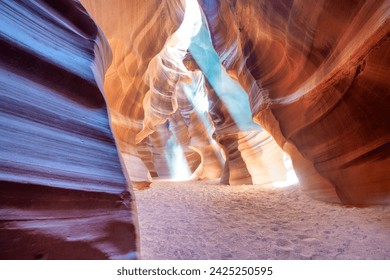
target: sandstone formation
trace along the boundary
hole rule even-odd
[[[210,40],[203,42],[203,37],[199,37],[200,52],[205,49],[219,68],[209,71],[204,67],[215,65],[202,58],[203,52],[197,58],[193,37],[199,36],[196,30],[183,31],[187,25],[201,30],[206,37],[210,35],[205,16],[201,22],[196,22],[196,8],[201,19],[201,12],[196,2],[188,0],[189,10],[186,21],[184,12],[186,1],[169,1],[165,2],[155,1],[134,2],[116,1],[114,8],[108,1],[93,1],[83,0],[82,2],[105,33],[113,49],[114,62],[108,71],[105,88],[112,113],[113,127],[122,152],[131,151],[133,157],[143,159],[140,151],[146,151],[141,145],[145,142],[151,143],[150,150],[155,174],[161,177],[174,177],[178,168],[166,159],[166,155],[171,134],[175,136],[175,146],[179,144],[186,159],[188,170],[195,171],[191,178],[210,179],[219,178],[223,169],[221,182],[233,184],[252,183],[252,176],[248,169],[255,170],[258,163],[266,167],[265,174],[271,165],[282,172],[277,176],[282,180],[285,176],[281,149],[273,149],[277,158],[264,157],[260,156],[262,148],[255,145],[248,154],[252,154],[252,159],[243,159],[238,147],[238,134],[241,134],[240,147],[249,146],[243,139],[242,130],[256,134],[263,130],[252,119],[247,94],[238,83],[236,77],[225,71]],[[142,166],[134,164],[144,175],[144,179],[130,174],[132,181],[149,181],[150,177]],[[205,110],[198,108],[203,95],[210,106]],[[215,79],[211,77],[219,74],[214,71],[222,71],[225,76],[221,79]],[[269,177],[261,179],[257,176],[256,183],[268,182]],[[226,165],[221,153],[221,147],[228,156]],[[257,161],[253,161],[253,154],[260,157]],[[236,111],[235,116],[231,116],[233,107]],[[237,89],[237,94],[228,96]],[[236,102],[237,97],[245,101]],[[149,13],[150,8],[157,13]],[[121,126],[115,124],[120,120]],[[229,144],[233,138],[234,145]],[[231,140],[223,140],[224,136]],[[198,134],[203,130],[202,137]]]
[[[355,205],[390,204],[389,146],[390,56],[390,2],[386,0],[331,1],[197,0],[67,0],[13,1],[7,0],[0,3],[0,83],[1,100],[0,125],[2,129],[0,158],[1,170],[1,239],[11,241],[2,246],[2,258],[136,258],[136,221],[131,209],[132,201],[130,179],[135,188],[147,188],[154,178],[184,180],[220,179],[221,184],[266,184],[286,180],[285,152],[291,157],[295,171],[305,192],[316,199]],[[81,222],[91,226],[76,227]],[[78,250],[70,251],[75,243]]]
[[[156,66],[161,59],[158,55],[162,50],[166,40],[180,25],[184,12],[184,8],[179,1],[81,1],[104,32],[113,51],[113,61],[107,72],[104,85],[108,104],[110,108],[113,130],[121,152],[128,154],[133,158],[132,165],[132,172],[137,172],[137,177],[130,173],[129,175],[134,183],[141,182],[150,182],[152,176],[170,176],[168,164],[165,159],[164,152],[169,137],[163,131],[157,132],[149,137],[144,137],[136,143],[136,135],[143,129],[144,115],[143,105],[145,96],[149,93],[147,98],[151,97],[153,91],[149,91],[149,83],[145,82],[149,63],[154,62]],[[167,114],[174,111],[163,106],[170,106],[169,97],[162,104],[155,103],[158,108],[150,108],[155,109],[161,114],[163,110],[167,110]],[[151,68],[149,72],[150,83],[157,83],[159,73]],[[160,73],[162,81],[155,87],[166,88],[164,73]],[[151,172],[147,172],[148,168]]]
[[[0,6],[0,123],[1,130],[0,145],[0,259],[137,259],[136,246],[136,217],[132,209],[133,199],[130,182],[124,178],[114,139],[111,132],[103,91],[104,74],[111,60],[111,51],[101,31],[78,2],[53,0],[49,1],[1,1]]]
[[[238,0],[234,1],[200,1],[202,23],[198,33],[193,33],[191,44],[188,48],[190,59],[185,66],[190,73],[201,69],[205,76],[210,117],[213,127],[207,137],[216,141],[225,152],[227,159],[222,176],[222,182],[232,184],[266,182],[264,166],[278,170],[275,174],[283,180],[282,152],[275,147],[276,155],[263,157],[261,150],[267,151],[261,139],[266,139],[264,130],[251,124],[252,117],[245,116],[250,110],[255,121],[271,134],[281,148],[290,155],[300,181],[309,194],[318,199],[357,205],[384,203],[389,203],[390,195],[389,175],[385,170],[389,163],[389,135],[387,121],[389,117],[386,109],[389,99],[389,84],[387,80],[389,60],[389,16],[390,10],[388,1],[360,1],[356,2],[322,1],[310,3],[299,1],[259,1]],[[107,12],[105,1],[85,1],[84,3],[102,29],[113,46],[119,41],[125,45],[120,51],[114,51],[114,57],[118,55],[133,63],[127,63],[126,73],[120,77],[138,88],[118,93],[132,99],[131,108],[137,108],[138,116],[127,114],[127,118],[139,124],[150,116],[150,112],[142,116],[141,99],[146,110],[152,106],[159,115],[155,120],[162,123],[171,118],[177,110],[184,111],[189,109],[180,104],[179,90],[173,90],[173,86],[180,84],[179,77],[170,76],[172,90],[167,90],[168,84],[153,80],[153,84],[170,92],[170,98],[149,103],[143,97],[149,90],[145,83],[131,82],[129,77],[135,73],[141,77],[149,75],[145,65],[152,68],[154,59],[160,55],[172,34],[178,30],[185,10],[182,3],[171,1],[163,4],[152,1],[137,2],[115,1],[120,12]],[[153,66],[160,78],[168,77],[161,68],[163,64]],[[188,118],[188,112],[183,115],[191,132],[195,130]],[[155,19],[148,13],[151,6],[156,10]],[[148,21],[147,32],[138,25]],[[192,15],[196,18],[197,10],[191,6]],[[204,161],[201,149],[195,148]],[[218,175],[217,161],[212,160]],[[143,130],[140,125],[133,134]],[[155,36],[156,29],[161,30],[159,36]],[[108,96],[113,91],[106,86]],[[210,146],[213,141],[205,141],[205,145]],[[243,92],[249,96],[248,105]],[[132,13],[139,16],[126,16]],[[144,124],[143,131],[149,126]],[[192,133],[189,138],[197,137]]]
[[[385,203],[390,203],[389,148],[389,111],[390,67],[389,35],[390,27],[390,1],[359,1],[355,2],[337,1],[317,1],[311,5],[305,1],[259,1],[237,1],[228,8],[234,11],[240,31],[240,37],[246,58],[246,66],[259,86],[260,91],[251,91],[250,96],[254,118],[271,133],[280,146],[291,155],[298,177],[306,190],[319,198],[328,197],[334,189],[343,203],[355,205]],[[262,103],[256,100],[269,100]],[[217,14],[226,14],[221,11]]]

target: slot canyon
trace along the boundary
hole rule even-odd
[[[3,0],[0,6],[0,259],[390,259],[390,0],[384,0],[112,0]]]

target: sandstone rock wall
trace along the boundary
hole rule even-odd
[[[201,69],[205,75],[210,117],[213,127],[202,141],[197,135],[202,126],[194,115],[190,124],[191,108],[178,97],[181,83],[189,84],[188,73],[180,77],[176,75],[178,65],[163,59],[153,69],[157,71],[151,77],[148,69],[164,51],[165,45],[182,23],[186,1],[96,1],[82,0],[85,6],[105,32],[113,49],[114,63],[107,73],[105,87],[112,112],[112,120],[121,150],[139,158],[153,173],[170,174],[163,154],[167,143],[159,141],[155,131],[168,120],[171,131],[185,151],[188,141],[203,144],[193,148],[203,160],[195,172],[200,179],[221,174],[222,183],[262,183],[275,179],[272,169],[279,171],[283,179],[282,153],[270,139],[274,139],[279,146],[291,156],[295,170],[304,189],[313,197],[328,201],[359,205],[388,204],[390,200],[389,157],[388,105],[389,101],[389,28],[390,1],[302,1],[253,1],[249,0],[199,1],[204,16],[202,40],[210,37],[212,47],[194,35],[193,40],[184,59],[187,70],[193,73]],[[227,159],[222,170],[219,151],[207,164],[204,156],[211,151],[214,139],[224,151]],[[202,165],[213,166],[212,175],[201,175]],[[196,155],[189,155],[187,162],[196,166]],[[138,177],[149,178],[143,166]],[[151,97],[144,98],[150,90],[155,92],[151,103]],[[237,116],[243,114],[244,125],[240,125]],[[210,78],[220,74],[223,82]],[[142,141],[136,141],[135,136],[141,132]],[[211,62],[221,66],[207,68]],[[184,122],[177,116],[178,109]],[[230,92],[223,87],[229,84]],[[262,126],[253,125],[253,120]],[[273,138],[267,138],[267,131]],[[262,153],[272,150],[276,153]],[[176,69],[173,73],[166,69]]]
[[[331,193],[334,189],[343,203],[360,205],[390,202],[390,177],[387,171],[389,164],[389,112],[388,108],[390,83],[386,76],[390,76],[389,59],[390,1],[315,1],[311,4],[305,1],[231,1],[239,28],[247,67],[259,86],[260,90],[251,92],[252,110],[255,119],[272,133],[276,140],[292,157],[295,168],[304,187],[314,196],[331,199]],[[266,96],[267,102],[255,102],[260,99]]]
[[[158,91],[164,91],[169,83],[169,71],[164,73],[164,67],[155,70],[152,66],[148,72],[149,62],[159,67],[161,60],[160,54],[167,40],[179,26],[183,18],[184,8],[180,0],[168,1],[149,0],[145,1],[136,1],[116,0],[112,1],[98,0],[82,0],[81,2],[102,29],[113,51],[113,61],[107,72],[104,86],[108,104],[110,108],[113,129],[121,152],[130,155],[134,160],[131,169],[137,169],[136,176],[129,174],[134,184],[138,182],[150,182],[151,175],[155,176],[159,173],[169,177],[170,172],[164,156],[164,152],[161,148],[165,149],[166,142],[163,141],[162,146],[154,149],[146,144],[155,141],[147,137],[155,131],[146,129],[148,125],[143,126],[144,121],[149,122],[145,117],[144,110],[145,97],[150,100],[152,96],[152,103],[150,108],[151,114],[158,116],[162,114],[166,116],[173,112],[170,96],[164,99],[159,99]],[[153,117],[153,127],[163,123],[158,117]],[[140,135],[137,142],[136,137],[143,130],[146,135]],[[174,87],[174,78],[172,78],[171,87]],[[145,154],[150,154],[151,158],[145,158]],[[150,92],[150,85],[154,86]],[[157,94],[152,94],[154,89]],[[154,168],[150,170],[152,163]]]
[[[114,139],[111,132],[103,90],[104,74],[111,61],[111,51],[102,33],[79,2],[62,0],[44,1],[6,1],[0,2],[0,157],[0,259],[137,259],[137,223],[132,206],[134,197],[131,193],[131,183],[124,178]]]

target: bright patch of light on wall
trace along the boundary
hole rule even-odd
[[[189,180],[191,176],[191,172],[189,168],[184,154],[181,146],[178,142],[175,137],[171,135],[167,142],[165,152],[165,158],[167,162],[172,180],[178,180],[176,181],[185,180]]]
[[[284,181],[273,182],[272,184],[274,187],[281,188],[286,187],[299,183],[299,181],[293,168],[292,162],[291,159],[288,154],[284,153],[283,152],[283,157],[284,165],[287,171],[286,180]]]
[[[176,44],[180,42],[181,48],[186,49],[188,48],[191,42],[192,37],[196,35],[199,31],[202,25],[200,8],[196,0],[186,0],[186,5],[184,17],[182,22],[178,30],[174,33],[175,37],[179,42],[175,42]]]
[[[208,95],[199,95],[201,94],[197,95],[196,94],[194,102],[197,109],[198,110],[201,112],[207,112],[209,109],[209,102],[207,96]]]

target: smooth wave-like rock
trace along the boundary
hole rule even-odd
[[[129,154],[134,158],[141,158],[140,165],[132,165],[132,169],[136,172],[136,176],[129,174],[133,182],[150,181],[150,177],[155,177],[159,172],[169,177],[164,151],[159,148],[154,149],[144,144],[153,142],[151,134],[155,131],[155,127],[165,122],[166,118],[162,121],[159,117],[165,109],[164,117],[169,117],[169,113],[173,113],[171,100],[169,96],[163,100],[158,95],[166,86],[165,76],[172,72],[164,72],[164,66],[159,63],[166,62],[166,52],[162,51],[167,40],[178,28],[183,20],[184,6],[180,0],[168,1],[149,0],[145,1],[129,1],[121,0],[112,2],[103,0],[81,0],[82,3],[103,31],[113,51],[113,61],[106,74],[104,86],[107,101],[110,108],[113,130],[121,152]],[[145,117],[145,110],[143,104],[146,96],[151,102],[146,106],[150,112]],[[173,89],[175,84],[173,79],[170,94],[174,93]],[[156,66],[148,68],[150,62]],[[150,123],[152,129],[146,129]],[[145,165],[149,172],[145,172]]]
[[[196,179],[219,179],[224,184],[268,184],[287,179],[283,151],[290,155],[301,186],[315,199],[356,205],[390,204],[389,146],[390,32],[390,2],[386,0],[333,1],[319,0],[313,6],[302,0],[283,1],[249,0],[175,0],[169,1],[147,0],[80,0],[60,0],[16,1],[0,1],[0,146],[0,240],[0,258],[37,259],[137,259],[137,226],[130,180],[136,189],[145,189],[157,177],[177,180]]]
[[[131,183],[125,179],[113,136],[111,132],[103,90],[103,83],[105,72],[111,60],[111,51],[102,33],[79,2],[58,0],[54,1],[0,1],[0,8],[0,147],[0,255],[1,259],[137,259],[137,236],[136,219],[132,207]]]
[[[386,1],[360,1],[356,2],[318,1],[314,7],[302,1],[240,1],[199,1],[208,20],[213,44],[230,75],[237,78],[248,93],[254,119],[272,135],[280,146],[291,155],[297,175],[307,192],[314,197],[321,199],[359,205],[390,203],[390,178],[386,170],[389,163],[389,132],[387,127],[388,111],[385,107],[389,100],[389,82],[385,77],[389,75],[389,31],[390,3]]]
[[[225,161],[222,156],[221,149],[217,144],[213,138],[213,134],[215,130],[212,120],[208,111],[209,109],[208,92],[205,82],[205,78],[201,71],[200,72],[195,62],[187,57],[184,62],[187,68],[190,72],[191,79],[191,83],[180,83],[176,89],[176,96],[178,100],[178,109],[176,115],[180,115],[184,122],[179,126],[185,129],[188,136],[188,141],[181,143],[186,146],[195,151],[201,156],[201,162],[191,178],[206,179],[216,179],[220,178],[223,166]]]
[[[359,1],[355,3],[319,1],[309,9],[307,5],[301,5],[301,1],[286,2],[248,1],[236,1],[234,8],[241,31],[241,40],[245,47],[246,65],[261,88],[261,92],[253,92],[254,95],[262,94],[267,96],[268,104],[253,104],[252,109],[255,119],[270,131],[278,143],[290,153],[299,177],[307,190],[315,195],[322,192],[329,193],[334,189],[343,203],[360,205],[390,202],[390,178],[387,169],[389,162],[389,143],[390,137],[388,127],[389,112],[385,104],[389,104],[389,81],[386,77],[390,74],[389,61],[390,3],[386,1]],[[306,170],[300,166],[304,160],[310,168]],[[252,96],[251,100],[256,100],[257,96]],[[320,179],[313,182],[315,177]]]
[[[295,170],[304,189],[313,197],[329,201],[360,205],[390,203],[389,175],[386,169],[389,163],[389,134],[387,126],[388,83],[389,68],[388,47],[390,4],[387,0],[347,2],[321,0],[312,6],[299,0],[291,1],[200,1],[200,17],[194,5],[192,12],[201,24],[198,34],[194,33],[183,62],[189,72],[201,70],[205,76],[210,117],[215,130],[209,139],[209,146],[215,139],[228,156],[222,182],[230,182],[228,169],[239,182],[254,182],[267,173],[256,160],[261,150],[267,150],[265,142],[260,140],[253,150],[241,142],[238,152],[238,141],[254,133],[260,134],[261,128],[254,125],[253,120],[268,132],[280,147],[291,156]],[[152,103],[144,99],[149,89],[161,91],[167,85],[158,80],[169,67],[180,73],[165,62],[153,63],[159,55],[167,59],[164,49],[182,23],[186,1],[119,1],[112,7],[105,1],[85,1],[85,5],[104,30],[114,50],[115,70],[109,72],[105,86],[114,111],[118,111],[128,123],[127,129],[118,129],[119,142],[134,147],[133,155],[138,156],[134,136],[149,126],[144,122],[154,114],[156,123],[164,123],[179,109],[193,141],[197,138],[196,133],[202,126],[195,128],[189,122],[191,110],[181,106],[178,87],[181,82],[192,83],[182,78],[171,83],[170,98],[167,104],[158,93]],[[149,73],[155,73],[153,83],[144,82]],[[281,157],[282,153],[278,152],[277,168],[282,172]],[[144,115],[145,108],[153,108],[154,112]],[[237,170],[233,171],[229,168],[229,160]],[[218,171],[217,161],[213,160],[213,167]],[[186,127],[175,129],[182,134]],[[192,58],[186,61],[188,54]]]

